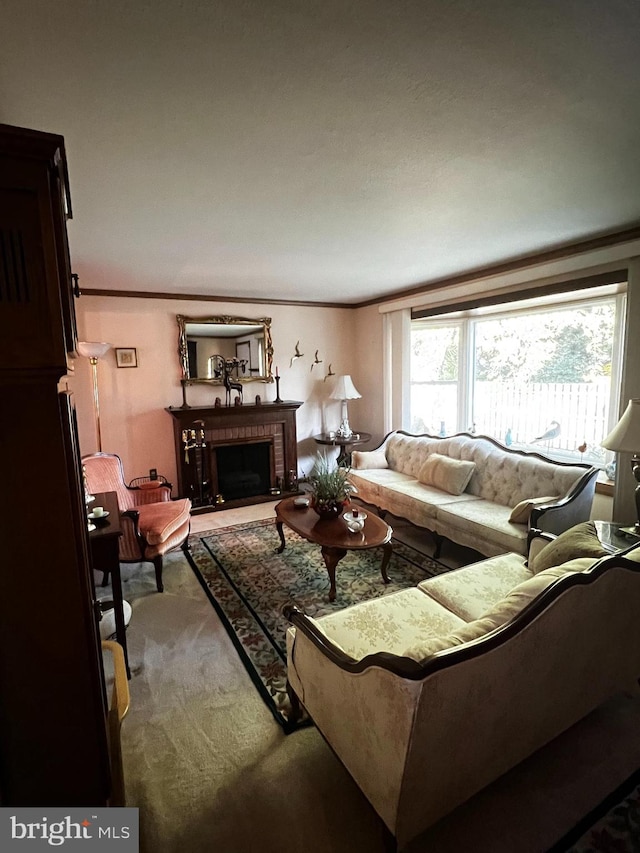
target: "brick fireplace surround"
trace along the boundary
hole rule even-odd
[[[190,497],[195,508],[206,510],[251,504],[274,499],[273,490],[279,487],[282,495],[297,493],[297,447],[296,412],[302,402],[284,401],[279,403],[266,403],[223,407],[172,407],[167,409],[173,420],[179,497]],[[216,499],[220,492],[217,476],[217,452],[223,452],[225,447],[253,444],[259,442],[269,443],[270,452],[270,484],[265,493],[217,503]]]

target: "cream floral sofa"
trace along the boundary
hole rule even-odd
[[[528,566],[522,554],[505,554],[432,578],[413,587],[313,620],[292,606],[284,609],[293,626],[288,633],[288,681],[293,704],[301,703],[384,822],[393,842],[402,847],[425,829],[620,690],[637,690],[640,671],[640,547],[625,556],[598,558],[601,548],[590,524],[580,525],[547,544],[548,534],[533,537]]]
[[[528,529],[533,527],[557,534],[589,518],[598,470],[587,465],[556,462],[536,453],[508,449],[490,438],[463,433],[446,438],[425,435],[415,436],[403,431],[395,431],[388,434],[378,449],[368,452],[353,451],[350,479],[357,488],[359,498],[385,512],[390,512],[432,532],[438,543],[437,557],[443,537],[474,549],[487,557],[507,552],[526,554]]]

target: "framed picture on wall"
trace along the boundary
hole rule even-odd
[[[115,348],[116,362],[118,368],[134,368],[138,366],[137,361],[137,352],[136,348]]]

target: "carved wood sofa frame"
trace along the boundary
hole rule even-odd
[[[584,468],[584,473],[561,498],[552,503],[535,506],[531,511],[529,529],[538,529],[558,535],[575,524],[588,519],[599,469],[584,463],[556,461],[535,451],[520,450],[507,447],[492,437],[464,432],[445,437],[437,436],[426,433],[416,434],[403,430],[391,430],[384,438],[375,450],[383,449],[390,438],[395,435],[405,436],[412,439],[422,438],[437,442],[460,438],[487,442],[505,455],[527,459],[537,459],[544,463],[563,468]],[[451,538],[411,519],[406,519],[413,524],[429,531],[436,545],[434,557],[439,558],[443,543],[446,539]],[[374,507],[383,519],[390,511],[387,506],[367,500],[366,491],[357,484],[360,496]],[[355,467],[352,472],[357,478],[361,471]],[[492,555],[480,549],[487,557]],[[504,552],[515,549],[503,548]],[[460,542],[470,547],[469,543]]]
[[[402,682],[426,682],[431,676],[451,670],[451,685],[469,674],[468,666],[508,645],[512,641],[527,642],[527,630],[541,619],[555,605],[566,607],[562,597],[578,590],[588,590],[612,570],[623,569],[624,577],[611,575],[611,583],[623,593],[620,603],[621,618],[607,624],[612,634],[624,634],[633,615],[627,611],[640,603],[640,562],[624,557],[631,549],[621,554],[601,558],[582,572],[570,572],[554,581],[509,622],[479,638],[434,654],[422,662],[381,651],[357,660],[342,652],[295,604],[283,607],[283,614],[326,660],[343,672],[356,676],[362,676],[373,670],[382,670],[398,678],[398,689],[402,691]],[[575,700],[586,704],[578,709],[569,701],[569,710],[555,731],[536,731],[537,719],[533,714],[533,721],[523,721],[526,746],[523,752],[516,744],[503,773],[584,716],[620,689],[638,691],[640,672],[640,639],[636,629],[636,642],[625,642],[625,648],[611,650],[618,670],[614,673],[597,670],[594,677],[594,660],[578,660],[580,652],[555,648],[549,650],[562,672],[575,666],[577,672],[583,664],[590,684],[586,699]],[[412,732],[406,748],[405,767],[412,764],[414,772],[422,774],[421,779],[402,786],[397,807],[397,817],[400,827],[381,817],[387,849],[398,849],[460,803],[491,782],[492,778],[482,779],[474,790],[454,791],[430,811],[428,786],[440,791],[439,765],[425,766],[418,760],[420,770],[416,770],[416,759],[411,760],[410,753],[416,749],[416,733]],[[421,790],[421,803],[402,806],[401,799],[409,795],[406,790]],[[332,742],[332,737],[319,727],[320,732],[347,770],[351,771],[349,764]],[[287,685],[295,714],[301,711],[302,703],[292,687]],[[346,695],[340,703],[343,725],[348,726],[349,704]],[[493,702],[509,701],[509,689],[518,689],[518,684],[508,684],[505,697],[493,697]],[[315,707],[305,706],[312,718],[319,708]],[[370,769],[375,774],[384,773],[384,766]],[[455,740],[463,735],[454,729],[450,736]],[[436,681],[441,690],[448,683],[440,679]],[[633,588],[633,595],[626,598],[624,591]],[[593,625],[594,633],[602,629],[602,625]],[[532,675],[528,672],[521,675],[528,681]],[[591,604],[597,608],[599,604],[591,596]],[[618,627],[618,621],[625,622],[626,627]],[[488,742],[479,749],[492,748]],[[439,692],[434,701],[443,700]],[[606,642],[606,638],[598,638],[596,642]],[[300,672],[296,667],[296,677],[300,679]],[[424,819],[419,813],[424,806]]]

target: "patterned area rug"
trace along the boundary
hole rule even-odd
[[[638,770],[596,808],[581,820],[578,825],[547,853],[640,853],[640,770]]]
[[[382,550],[351,551],[339,562],[336,573],[337,599],[332,603],[328,602],[329,580],[319,546],[307,542],[285,527],[286,548],[281,555],[276,550],[280,544],[274,520],[262,520],[190,536],[190,562],[231,637],[246,668],[277,721],[289,732],[301,725],[289,721],[290,705],[286,692],[286,631],[289,624],[282,614],[283,605],[291,602],[315,618],[351,605],[413,586],[423,579],[448,571],[445,565],[394,539],[392,557],[388,569],[390,584],[384,585],[380,572]]]

